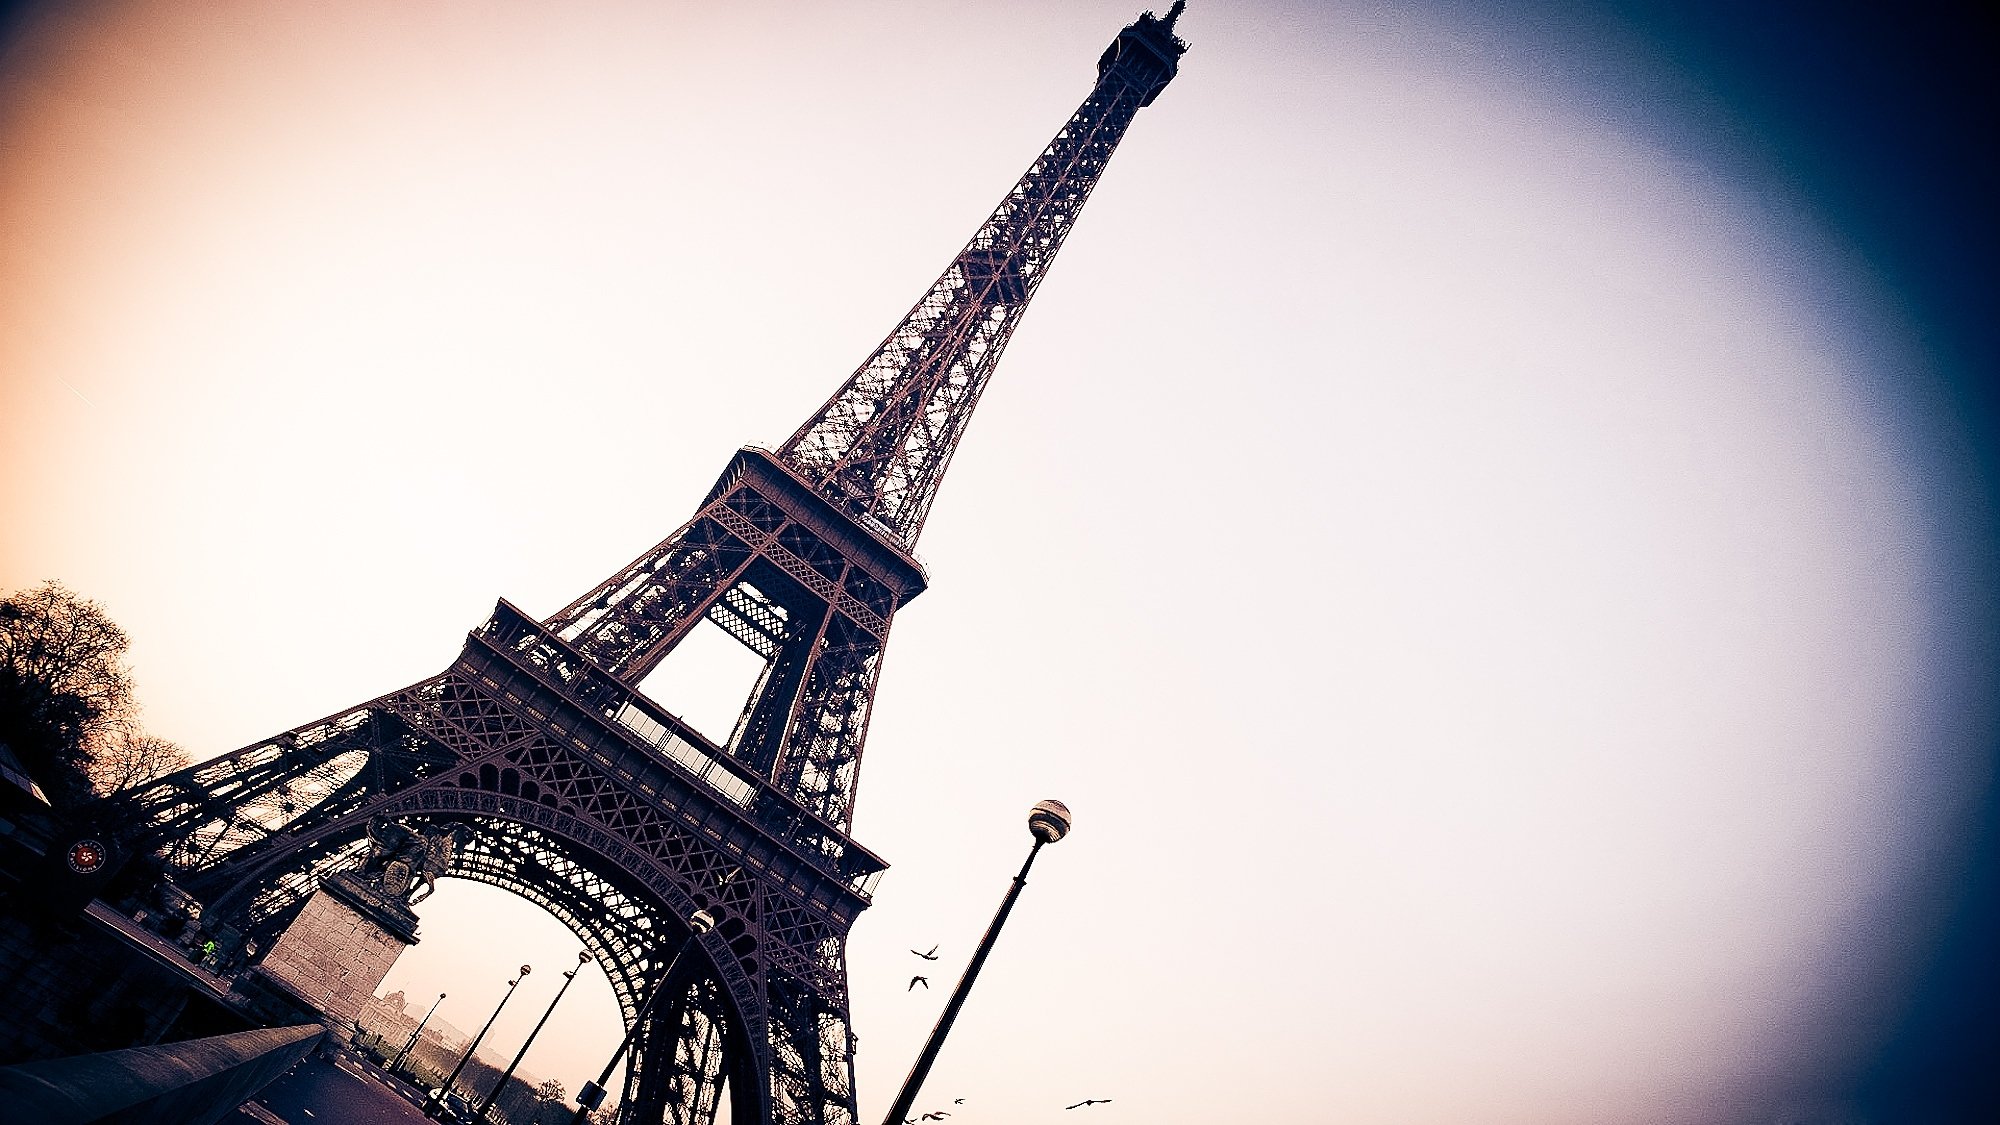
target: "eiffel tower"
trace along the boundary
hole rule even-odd
[[[741,448],[686,524],[552,616],[539,621],[502,599],[443,673],[110,798],[108,823],[123,854],[149,854],[201,909],[202,929],[269,950],[328,876],[363,863],[373,822],[458,832],[448,875],[505,888],[548,911],[578,934],[606,972],[628,1028],[643,1015],[622,1095],[623,1122],[712,1122],[724,1097],[734,1122],[851,1123],[856,1118],[844,940],[887,864],[849,837],[858,766],[892,618],[927,586],[913,549],[960,436],[1005,346],[1131,120],[1171,81],[1186,45],[1173,33],[1179,2],[1162,18],[1145,12],[1104,51],[1091,92],[913,308],[828,401],[776,449]],[[761,658],[763,671],[727,740],[710,739],[642,694],[639,683],[705,620]],[[672,952],[689,943],[680,971],[663,980]],[[716,923],[696,934],[687,920],[698,910]]]

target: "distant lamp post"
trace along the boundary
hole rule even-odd
[[[498,1098],[537,1036],[550,1017],[569,986],[585,963],[591,960],[591,954],[586,951],[578,953],[578,966],[574,969],[564,972],[564,982],[538,1022],[489,1094],[474,1111],[474,1120],[484,1120],[487,1111]]]
[[[420,1022],[402,1049],[387,1068],[392,1073],[398,1068],[414,1047],[419,1040],[422,1031],[445,997],[446,993],[441,992],[424,1018]]]
[[[897,1125],[906,1118],[953,1024],[1024,885],[1030,868],[1042,847],[1060,840],[1068,834],[1072,821],[1071,813],[1061,801],[1046,800],[1036,804],[1030,811],[1027,824],[1035,843],[1009,889],[884,1120],[885,1125]]]
[[[531,966],[525,964],[520,967],[519,977],[508,982],[508,989],[482,1029],[474,1038],[457,1064],[438,1089],[434,1097],[427,1098],[425,1105],[427,1111],[452,1093],[456,1079],[465,1067],[520,982],[531,973]]]
[[[571,1125],[586,1125],[589,1114],[602,1104],[606,1093],[605,1086],[672,978],[680,960],[698,936],[714,929],[715,919],[704,910],[697,910],[688,919],[689,933],[667,964],[652,992],[646,998],[620,1044],[595,1081],[586,1083],[575,1095],[578,1108],[571,1120]]]

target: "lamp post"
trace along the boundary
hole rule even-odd
[[[1030,811],[1027,823],[1035,843],[1009,889],[884,1120],[885,1125],[898,1125],[908,1114],[970,990],[1023,887],[1030,868],[1042,846],[1061,840],[1069,831],[1072,821],[1070,811],[1060,801],[1046,800],[1036,804]]]
[[[452,1092],[455,1081],[466,1065],[518,985],[531,971],[531,966],[524,964],[517,978],[508,982],[508,989],[482,1029],[474,1038],[457,1064],[438,1089],[434,1097],[427,1098],[425,1105],[426,1111],[440,1102]]]
[[[419,1040],[421,1032],[446,996],[442,991],[425,1016],[404,1046],[387,1068],[392,1073],[398,1068]]]
[[[698,936],[713,929],[716,920],[704,910],[697,910],[688,919],[689,933],[671,958],[653,990],[643,1003],[620,1044],[596,1080],[585,1084],[575,1095],[578,1108],[571,1120],[571,1125],[586,1125],[589,1114],[602,1104],[606,1093],[605,1086],[610,1080],[613,1072],[671,980],[680,960]]]
[[[487,1111],[497,1099],[539,1033],[550,1017],[569,986],[585,964],[591,959],[591,954],[585,951],[579,953],[577,968],[564,972],[564,982],[516,1055],[502,1074],[492,1090],[473,1113],[475,1120],[483,1120]]]

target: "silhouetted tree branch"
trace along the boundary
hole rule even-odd
[[[80,598],[59,583],[52,581],[15,593],[0,603],[0,738],[58,808],[72,808],[97,795],[149,780],[187,763],[186,755],[170,742],[142,734],[136,720],[138,708],[124,657],[129,640],[98,603]]]
[[[87,768],[93,788],[98,795],[105,795],[155,780],[190,764],[189,756],[176,743],[134,730],[122,730],[91,755]]]

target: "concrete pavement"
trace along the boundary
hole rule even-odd
[[[341,1053],[330,1059],[311,1057],[272,1083],[228,1120],[230,1125],[350,1125],[433,1125],[409,1099],[422,1095],[376,1075],[364,1065]]]

